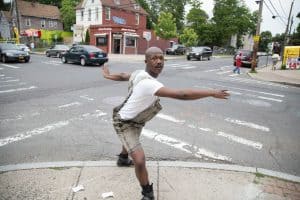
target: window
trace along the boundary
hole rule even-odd
[[[83,21],[84,17],[84,11],[82,9],[81,14],[81,21]]]
[[[31,22],[30,18],[26,18],[25,21],[26,26],[31,26]]]
[[[42,20],[41,21],[41,28],[45,28],[46,22],[44,19]]]
[[[97,6],[96,11],[96,16],[95,21],[98,21],[99,17],[99,8]]]
[[[91,9],[89,9],[88,12],[88,21],[91,21]]]
[[[138,4],[134,4],[134,9],[136,10],[140,9],[140,6]]]
[[[126,39],[126,47],[136,47],[136,38],[134,37],[127,36]]]
[[[49,27],[51,27],[49,28],[54,27],[54,22],[50,20],[49,23]]]
[[[139,25],[139,14],[137,13],[136,12],[135,17],[136,25]]]
[[[107,35],[105,36],[101,36],[96,38],[96,46],[107,46],[108,38],[107,40]]]
[[[111,12],[110,14],[110,9],[111,8],[107,7],[105,9],[105,18],[106,20],[110,20],[111,17],[110,16]]]

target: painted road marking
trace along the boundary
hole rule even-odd
[[[17,69],[21,67],[19,67],[11,65],[3,64],[1,65],[9,68]]]
[[[3,146],[7,145],[14,142],[20,141],[25,139],[30,138],[34,136],[43,134],[54,130],[60,128],[64,127],[68,125],[72,122],[86,119],[89,117],[97,118],[100,117],[107,115],[107,113],[105,113],[100,110],[97,110],[93,113],[87,113],[83,114],[78,117],[72,118],[68,120],[59,121],[45,126],[40,128],[36,128],[32,130],[28,131],[24,133],[20,133],[13,136],[8,137],[1,139],[0,140],[0,147]]]
[[[244,126],[251,128],[260,130],[265,132],[269,132],[270,130],[269,128],[264,126],[260,125],[250,122],[243,121],[236,119],[229,118],[225,118],[225,121],[236,124]]]
[[[179,120],[171,116],[160,113],[159,112],[156,116],[156,117],[167,120],[172,122],[179,123],[183,123],[186,121],[184,120]]]
[[[212,84],[214,85],[223,87],[236,89],[241,90],[252,92],[257,93],[269,95],[274,96],[281,97],[285,97],[285,95],[273,93],[265,92],[254,90],[247,89],[235,87],[230,86],[226,86],[218,84]]]
[[[0,94],[3,93],[17,92],[22,91],[29,90],[37,88],[36,86],[30,86],[32,87],[24,88],[19,88],[15,89],[5,90],[0,91]]]
[[[73,103],[65,104],[57,107],[60,108],[65,108],[78,105],[81,105],[81,103],[77,102],[71,102]]]
[[[240,75],[238,74],[232,74],[228,76],[233,77]]]
[[[220,69],[213,69],[204,71],[205,72],[209,72],[220,71]]]
[[[22,82],[20,83],[14,84],[0,85],[0,88],[5,87],[10,87],[15,86],[26,85],[26,83]]]
[[[244,94],[239,92],[233,91],[228,91],[230,94],[241,95],[254,98],[262,99],[272,101],[278,102],[282,102],[284,100],[272,98],[261,96],[256,95],[252,94]]]
[[[232,81],[236,81],[244,83],[262,84],[264,85],[273,86],[284,88],[288,88],[288,86],[280,84],[267,82],[261,81],[250,79],[241,78],[237,77],[232,78],[228,77],[223,78],[226,80]]]
[[[189,144],[189,143],[161,134],[158,133],[147,129],[143,129],[142,134],[144,136],[148,138],[156,141],[160,143],[165,144],[178,150],[191,154],[196,157],[201,158],[203,158],[203,156],[214,159],[219,160],[228,161],[232,161],[232,158],[231,158],[227,156],[221,155],[206,149],[197,147],[197,146]]]
[[[232,70],[230,70],[226,71],[219,72],[216,74],[222,75],[220,74],[232,73]]]
[[[250,147],[255,148],[260,150],[263,146],[261,143],[249,140],[244,138],[229,134],[225,133],[222,131],[214,131],[213,129],[209,128],[198,127],[197,125],[191,124],[187,124],[188,127],[193,129],[197,129],[208,133],[214,133],[218,136],[221,136],[234,142],[241,144],[246,145]],[[225,121],[230,121],[228,122],[234,123],[252,128],[261,130],[265,131],[269,131],[269,128],[267,127],[261,126],[250,122],[246,122],[238,120],[235,120],[230,118],[226,118]],[[163,119],[176,123],[183,124],[184,122],[184,120],[180,120],[175,118],[174,117],[163,114],[164,117],[162,117],[158,115],[159,118]]]
[[[21,80],[17,79],[12,79],[14,80],[10,80],[0,81],[2,83],[15,82],[19,82]]]
[[[95,99],[87,96],[89,95],[81,95],[80,98],[85,99],[89,101],[93,101]]]

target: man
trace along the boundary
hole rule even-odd
[[[174,89],[166,87],[156,79],[162,71],[164,66],[164,60],[163,51],[159,48],[155,47],[151,47],[146,50],[145,57],[146,69],[133,72],[132,74],[122,73],[111,74],[106,64],[103,67],[103,76],[108,79],[119,81],[129,81],[129,94],[123,103],[114,109],[113,118],[113,125],[122,143],[123,147],[117,163],[120,166],[130,166],[132,163],[128,156],[128,152],[133,160],[136,176],[142,188],[143,200],[154,200],[153,184],[150,184],[145,162],[145,155],[139,140],[140,135],[145,123],[155,116],[161,109],[159,102],[159,97],[166,97],[183,100],[192,100],[207,97],[212,97],[226,100],[229,95],[225,90],[209,90],[187,89]]]

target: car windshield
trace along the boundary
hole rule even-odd
[[[202,47],[192,47],[192,51],[201,51],[205,48]]]
[[[17,45],[9,43],[5,43],[7,44],[1,44],[0,48],[1,46],[1,49],[6,50],[18,50],[21,48],[17,46]]]
[[[58,45],[54,46],[54,49],[60,49],[65,50],[69,49],[69,47],[65,45]]]
[[[94,46],[84,46],[85,49],[89,52],[102,51],[102,50]]]

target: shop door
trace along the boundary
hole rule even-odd
[[[121,39],[118,38],[118,39],[115,38],[113,42],[114,42],[114,47],[113,45],[114,49],[113,47],[113,53],[120,54],[121,52]]]

